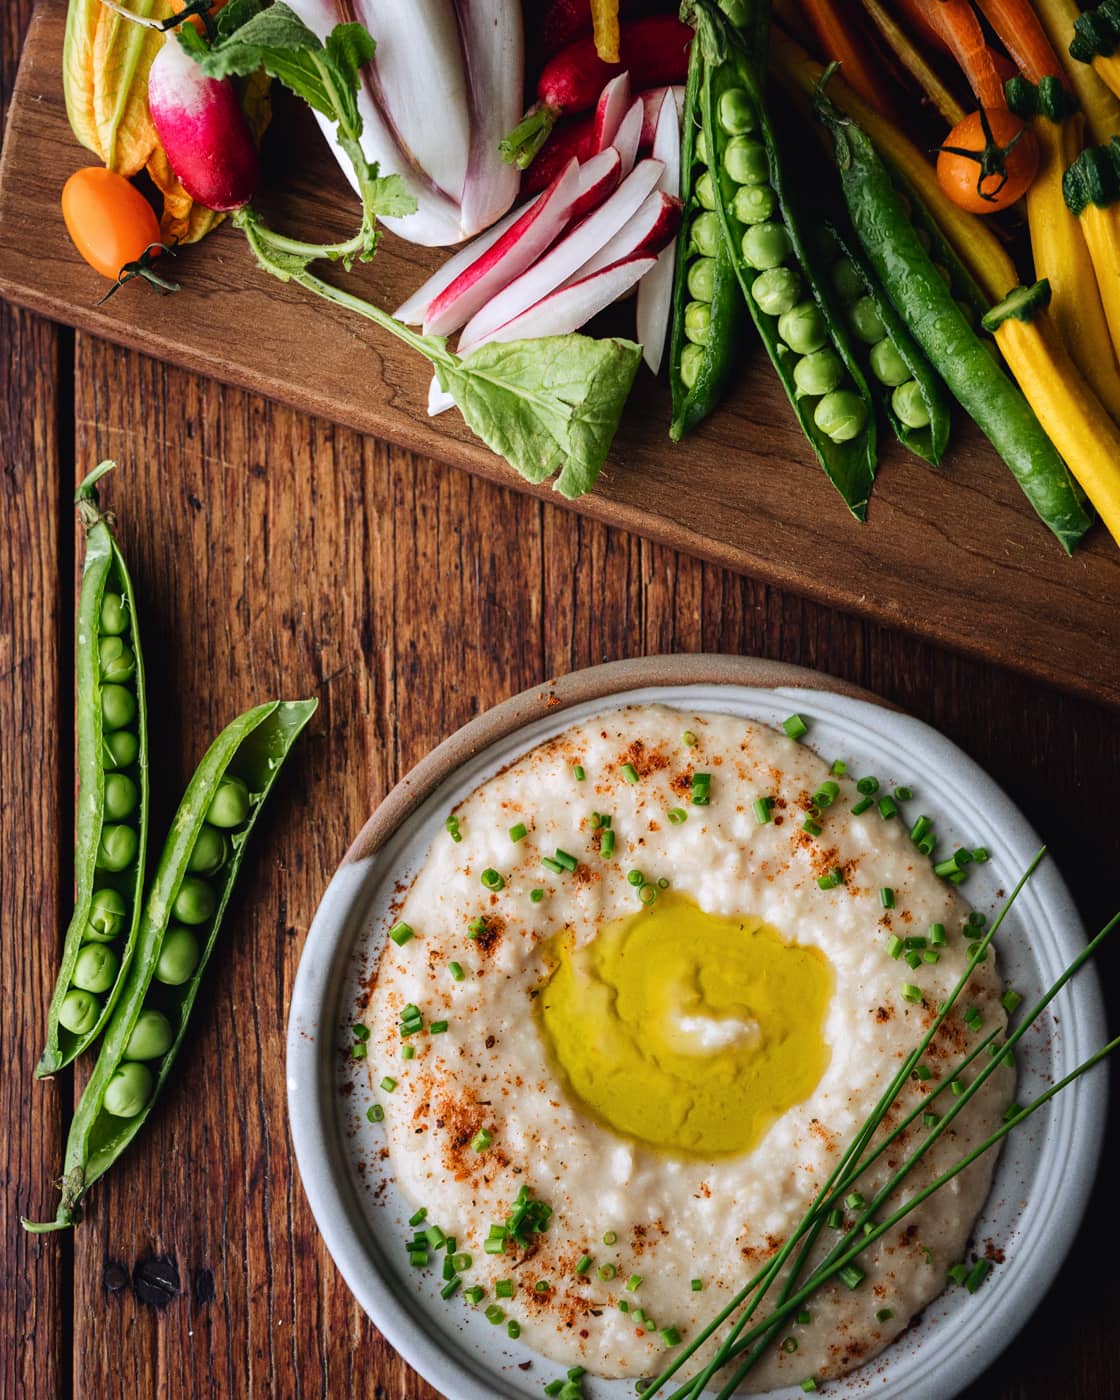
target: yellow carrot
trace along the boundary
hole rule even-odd
[[[591,0],[591,8],[595,48],[599,59],[607,63],[619,63],[620,56],[619,0]]]
[[[1120,358],[1120,136],[1116,136],[1106,145],[1091,147],[1081,152],[1067,168],[1063,177],[1063,194],[1067,206],[1078,219],[1092,263],[1114,350]]]
[[[1092,140],[1099,144],[1106,142],[1113,134],[1120,133],[1120,103],[1093,67],[1073,59],[1068,50],[1074,36],[1074,22],[1082,12],[1075,0],[1034,0],[1035,8],[1080,102]]]

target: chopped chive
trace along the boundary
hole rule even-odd
[[[897,801],[892,797],[888,795],[880,798],[878,804],[878,809],[881,816],[885,819],[889,819],[896,815],[898,811]]]
[[[847,762],[836,758],[831,765],[831,772],[833,776],[842,777],[846,775],[847,771]]]
[[[470,1301],[475,1307],[480,1302],[485,1295],[485,1290],[480,1286],[474,1285],[464,1290],[464,1297]]]
[[[381,1123],[384,1119],[384,1109],[379,1103],[373,1103],[367,1110],[367,1119],[373,1123]]]
[[[862,814],[874,805],[872,798],[866,796],[861,798],[854,803],[851,809],[852,814],[857,816]]]
[[[397,1081],[389,1076],[385,1076],[380,1082],[380,1086],[383,1091],[387,1093],[392,1093],[397,1086]]]
[[[547,856],[542,858],[542,864],[553,873],[558,874],[564,873],[564,867],[555,859]]]
[[[480,935],[485,933],[487,929],[486,917],[480,916],[471,920],[468,925],[468,937],[473,940],[477,939]]]
[[[562,869],[570,873],[575,871],[578,866],[578,859],[569,853],[561,849],[557,848],[555,852],[555,859]]]
[[[628,883],[634,886],[639,887],[645,883],[645,878],[642,872],[637,869],[631,869],[627,875]]]
[[[932,1076],[932,1072],[928,1066],[920,1063],[916,1065],[913,1072],[915,1077],[920,1081],[925,1082],[929,1080]]]
[[[691,782],[691,801],[693,805],[709,805],[710,795],[711,773],[694,773]]]
[[[886,950],[891,957],[895,959],[899,959],[904,947],[902,940],[893,934],[889,939],[886,946]]]
[[[544,1293],[550,1291],[551,1285],[547,1279],[539,1279],[534,1285],[534,1291],[538,1293]]]
[[[901,992],[904,999],[911,1003],[921,1003],[923,1000],[923,995],[921,989],[913,984],[905,982],[901,984]]]
[[[486,1240],[484,1244],[484,1252],[488,1254],[503,1254],[505,1250],[505,1240],[503,1235],[498,1237],[491,1237]]]
[[[810,1376],[802,1380],[800,1387],[803,1392],[815,1392],[818,1388],[814,1377]]]
[[[612,1230],[607,1230],[602,1237],[602,1241],[604,1245],[611,1246],[617,1243],[617,1233]]]
[[[410,1060],[414,1058],[416,1052],[414,1046],[407,1044],[401,1047],[401,1058],[405,1060]]]
[[[844,1204],[849,1210],[858,1211],[862,1209],[866,1204],[866,1200],[859,1191],[855,1191],[846,1196]]]
[[[947,877],[949,883],[958,886],[964,883],[968,875],[967,869],[959,869],[955,872]]]
[[[509,837],[513,843],[519,843],[528,835],[527,828],[523,822],[519,822],[509,828]]]
[[[508,1299],[513,1297],[515,1292],[515,1287],[513,1279],[501,1279],[496,1281],[494,1288],[496,1298]]]
[[[586,1368],[578,1365],[568,1369],[566,1378],[570,1381],[577,1381],[583,1377],[586,1373]]]
[[[910,839],[915,845],[922,840],[932,831],[933,825],[932,821],[928,816],[922,815],[916,819],[910,831]]]
[[[878,791],[880,785],[878,779],[872,776],[867,776],[858,780],[856,786],[858,792],[864,795],[872,795]]]
[[[827,1224],[829,1228],[837,1230],[843,1229],[843,1212],[838,1208],[833,1208],[829,1213],[827,1217]]]
[[[449,962],[448,970],[450,975],[454,981],[459,982],[463,981],[466,975],[460,963],[456,961]]]
[[[753,805],[754,812],[757,824],[764,825],[772,822],[772,813],[773,797],[763,797],[756,800]]]
[[[537,888],[530,891],[530,900],[534,903],[540,903],[544,896],[544,892],[542,888]]]
[[[1001,1004],[1007,1013],[1010,1015],[1016,1011],[1023,999],[1021,995],[1012,989],[1008,988],[1001,998]]]
[[[352,1028],[352,1032],[355,1040],[362,1042],[368,1041],[370,1036],[370,1032],[368,1027],[362,1024],[355,1024]]]
[[[409,1226],[414,1228],[424,1221],[427,1217],[428,1213],[427,1208],[421,1207],[409,1218],[408,1222]]]
[[[667,818],[671,824],[676,825],[683,824],[687,819],[687,812],[682,808],[676,807],[668,810],[667,814]]]
[[[981,929],[987,924],[987,918],[983,913],[977,910],[971,910],[968,915],[966,922],[968,926],[977,929]]]
[[[879,1323],[884,1323],[893,1319],[894,1313],[892,1309],[888,1308],[882,1308],[876,1314],[876,1318]]]
[[[905,960],[912,970],[916,970],[922,963],[922,954],[914,949],[906,954]]]
[[[913,792],[908,786],[900,785],[894,789],[893,795],[897,801],[904,802],[912,800],[913,796]]]
[[[600,855],[605,859],[609,859],[613,857],[615,848],[615,832],[609,828],[605,828],[602,833],[600,845]]]
[[[415,936],[415,932],[407,923],[399,922],[389,929],[389,936],[395,944],[399,947],[403,946]]]
[[[788,1354],[794,1354],[798,1349],[798,1344],[797,1339],[792,1336],[787,1336],[781,1344],[782,1350]]]
[[[426,1267],[429,1262],[429,1256],[427,1250],[417,1250],[413,1251],[409,1251],[410,1264],[414,1267]]]
[[[979,864],[987,862],[990,858],[990,854],[986,848],[979,847],[972,850],[971,854],[973,861]]]
[[[622,766],[621,771],[622,775],[626,782],[632,785],[639,783],[639,775],[633,764],[628,762]]]
[[[802,830],[813,836],[819,836],[822,830],[821,826],[811,817],[807,817],[802,826]]]
[[[963,1286],[968,1276],[969,1272],[968,1266],[963,1263],[957,1263],[950,1267],[947,1271],[948,1278],[953,1282]]]
[[[449,1023],[445,1020],[438,1020],[429,1023],[429,1034],[440,1034],[447,1031]]]
[[[922,955],[923,961],[928,964],[935,964],[939,962],[940,954],[936,949],[927,949]]]
[[[609,1262],[602,1265],[598,1268],[598,1275],[601,1280],[605,1281],[609,1281],[615,1277],[617,1272],[616,1266]]]
[[[955,858],[951,856],[936,863],[933,868],[933,873],[940,878],[945,878],[958,873],[958,866]]]
[[[514,1319],[510,1319],[507,1324],[507,1334],[511,1339],[515,1340],[520,1337],[521,1329],[519,1322]]]
[[[929,942],[932,947],[941,947],[946,945],[947,941],[944,925],[940,923],[932,923],[929,928]]]
[[[577,1263],[575,1267],[575,1272],[580,1275],[586,1274],[591,1267],[593,1261],[590,1255],[584,1254]]]
[[[574,779],[578,782],[584,781],[586,776],[584,768],[581,765],[577,764],[573,766],[572,771]]]
[[[974,1031],[978,1031],[981,1027],[983,1023],[982,1015],[977,1007],[970,1007],[965,1014],[963,1019],[968,1027]]]
[[[351,1047],[351,1059],[363,1059],[367,1057],[368,1052],[368,1048],[366,1044],[361,1042],[355,1042]]]
[[[808,725],[805,719],[799,713],[793,713],[782,722],[782,728],[788,737],[795,740],[802,738],[808,731]]]
[[[940,1121],[940,1115],[936,1112],[932,1110],[928,1110],[921,1115],[924,1126],[931,1128],[937,1126]]]
[[[674,1347],[680,1344],[681,1340],[681,1334],[678,1328],[673,1326],[661,1329],[659,1334],[662,1342],[666,1347]]]
[[[431,1249],[438,1250],[443,1246],[447,1238],[443,1230],[437,1225],[432,1225],[427,1228],[424,1233],[427,1242]]]
[[[617,1306],[619,1311],[625,1314],[630,1313],[630,1303],[624,1298],[619,1298],[617,1301]]]
[[[698,1292],[703,1290],[703,1281],[699,1278],[693,1278],[690,1282],[691,1291]]]
[[[812,800],[813,804],[820,809],[824,809],[832,805],[839,793],[839,786],[835,781],[825,780],[813,795]]]
[[[685,729],[682,734],[681,738],[684,745],[689,748],[695,747],[698,743],[698,737],[693,731]]]
[[[931,857],[936,847],[936,837],[931,833],[921,839],[916,843],[919,853],[927,857]]]
[[[469,1253],[465,1252],[455,1252],[452,1257],[452,1263],[455,1270],[460,1273],[467,1271],[472,1267],[473,1259]]]
[[[637,1291],[640,1287],[642,1282],[642,1276],[636,1274],[632,1274],[624,1285],[627,1291],[632,1293]]]
[[[895,907],[895,891],[890,887],[882,887],[879,892],[880,896],[880,901],[883,908],[890,909]]]
[[[553,1397],[558,1396],[560,1392],[564,1387],[565,1381],[557,1379],[545,1385],[544,1389],[547,1396]]]
[[[954,1079],[950,1085],[951,1091],[954,1097],[961,1097],[965,1092],[965,1085],[960,1080]]]
[[[865,1277],[864,1271],[854,1264],[850,1263],[838,1271],[837,1276],[844,1285],[851,1290],[857,1288]]]
[[[988,951],[979,941],[968,945],[967,951],[970,959],[975,957],[978,962],[987,961]]]
[[[908,950],[921,950],[925,948],[928,940],[922,936],[911,936],[906,938],[905,945]]]
[[[643,905],[648,907],[654,903],[658,896],[658,891],[655,885],[647,883],[639,888],[638,893],[639,900]]]
[[[482,872],[481,879],[481,883],[489,890],[493,892],[499,891],[504,888],[505,883],[504,879],[497,871],[492,868],[487,868]]]
[[[658,877],[657,884],[658,889],[663,890],[669,888],[670,882],[667,877]]]
[[[457,843],[463,839],[459,829],[460,823],[460,819],[454,814],[450,814],[445,821],[445,829],[453,841]]]
[[[992,1269],[992,1264],[988,1259],[980,1258],[973,1266],[966,1279],[964,1285],[970,1294],[974,1294],[983,1283]]]
[[[472,1149],[477,1153],[482,1153],[491,1145],[493,1138],[489,1130],[482,1128],[476,1133],[471,1142]]]
[[[817,881],[819,887],[823,890],[829,890],[835,888],[843,883],[843,873],[839,867],[835,867],[830,873],[825,876],[819,877]]]
[[[452,1297],[462,1285],[462,1279],[453,1275],[445,1284],[440,1293],[441,1298],[446,1300]]]
[[[505,1320],[505,1313],[503,1309],[496,1304],[490,1304],[485,1311],[485,1316],[492,1325],[497,1325]]]

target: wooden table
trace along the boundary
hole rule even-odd
[[[1094,928],[1120,904],[1120,729],[1116,714],[816,605],[374,442],[0,306],[2,501],[0,549],[0,919],[4,974],[0,1014],[0,1104],[2,1111],[0,1397],[191,1395],[430,1397],[435,1393],[399,1362],[354,1303],[321,1245],[295,1173],[286,1124],[283,1043],[289,993],[307,926],[328,877],[361,822],[397,777],[451,730],[497,700],[543,678],[606,659],[663,651],[718,650],[772,656],[827,670],[871,688],[943,730],[996,776],[1047,838]],[[273,695],[318,695],[322,706],[264,823],[195,1019],[188,1056],[139,1143],[91,1197],[86,1222],[71,1236],[26,1237],[17,1216],[53,1214],[62,1142],[86,1068],[43,1086],[32,1080],[70,894],[73,805],[73,611],[77,565],[71,495],[75,477],[106,455],[122,463],[107,489],[141,596],[152,686],[154,830],[159,832],[208,737],[245,705]],[[1108,1165],[1091,1214],[1042,1309],[970,1398],[1120,1396],[1118,1228]],[[10,0],[0,14],[0,93],[7,99],[31,0]],[[1107,985],[1120,969],[1116,950],[1100,964]],[[1120,1148],[1114,1125],[1105,1162]]]

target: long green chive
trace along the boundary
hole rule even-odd
[[[901,984],[901,992],[903,997],[907,1002],[914,1003],[921,1003],[923,1000],[923,995],[921,989],[913,984],[905,982]]]
[[[487,1129],[483,1128],[476,1133],[471,1142],[472,1149],[477,1153],[481,1153],[488,1149],[493,1141],[492,1135]]]
[[[856,786],[858,792],[864,795],[871,795],[877,792],[880,786],[878,779],[873,776],[867,776],[858,780]]]
[[[367,1110],[367,1119],[372,1123],[379,1123],[383,1121],[385,1116],[383,1106],[377,1103],[373,1103]]]
[[[838,1270],[837,1276],[844,1285],[851,1290],[856,1289],[865,1277],[864,1271],[854,1264],[850,1264]]]
[[[403,922],[398,922],[389,929],[389,936],[398,947],[403,946],[413,938],[415,937],[415,932],[411,926]]]
[[[910,839],[915,845],[928,835],[932,830],[933,824],[931,818],[922,814],[915,821],[910,830]]]
[[[894,935],[888,939],[886,950],[891,957],[895,959],[899,958],[903,950],[904,945],[901,939]]]
[[[572,771],[574,779],[578,782],[583,782],[586,776],[584,768],[581,765],[577,764],[573,766]]]
[[[891,909],[895,907],[895,891],[890,887],[883,887],[879,890],[881,906],[886,909]]]
[[[981,1258],[974,1264],[965,1281],[965,1287],[970,1294],[974,1294],[991,1272],[992,1264],[988,1259]]]
[[[492,1325],[497,1325],[504,1321],[506,1316],[504,1310],[496,1304],[490,1304],[485,1311],[485,1316]]]
[[[811,817],[807,817],[802,826],[802,830],[813,836],[819,836],[822,830],[821,826]]]
[[[802,715],[794,713],[783,721],[782,728],[788,737],[795,740],[802,738],[808,731],[808,724]]]
[[[605,859],[612,859],[615,849],[615,833],[612,829],[608,828],[603,830],[600,843],[600,855]]]
[[[929,942],[932,947],[942,947],[946,945],[947,941],[945,928],[943,924],[939,923],[932,923],[929,928]]]
[[[519,822],[509,828],[509,836],[511,841],[516,844],[523,840],[528,835],[527,828],[523,822]]]
[[[698,737],[692,730],[686,730],[681,734],[682,742],[686,747],[691,748],[695,747],[698,743]]]
[[[710,795],[711,773],[694,773],[691,782],[691,801],[693,805],[709,805]]]
[[[639,783],[639,775],[633,764],[628,762],[623,765],[621,769],[622,775],[626,782],[632,785]]]
[[[387,1093],[392,1093],[397,1086],[397,1081],[389,1076],[385,1076],[380,1082],[380,1086],[383,1091]]]
[[[584,1254],[577,1263],[575,1267],[575,1272],[580,1275],[586,1274],[590,1269],[593,1263],[592,1256]]]
[[[555,859],[562,869],[570,873],[575,871],[578,866],[578,858],[561,849],[557,848],[555,852]]]
[[[608,1262],[598,1267],[599,1278],[604,1281],[610,1281],[617,1275],[617,1269],[615,1265]]]
[[[874,805],[874,800],[870,797],[866,796],[861,798],[854,803],[851,809],[852,814],[858,816],[862,814]]]
[[[612,1246],[617,1243],[618,1236],[616,1232],[612,1230],[607,1230],[602,1237],[603,1245]]]
[[[772,822],[772,815],[773,797],[761,797],[754,802],[753,809],[757,824],[764,825]]]
[[[534,903],[540,903],[544,896],[544,889],[537,888],[530,891],[530,900]]]
[[[897,803],[893,797],[888,795],[880,798],[878,804],[878,809],[881,816],[885,819],[889,819],[896,815],[899,809]]]
[[[670,808],[667,813],[667,817],[670,823],[674,825],[679,825],[687,821],[687,812],[682,808]]]
[[[515,1285],[513,1279],[501,1279],[496,1281],[494,1288],[495,1296],[502,1299],[509,1299],[513,1297],[515,1292]]]
[[[492,868],[487,868],[482,872],[481,879],[481,883],[489,890],[493,892],[499,891],[504,888],[505,883],[504,879],[497,871]]]

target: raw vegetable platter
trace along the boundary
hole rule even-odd
[[[814,460],[762,348],[750,337],[724,405],[680,444],[668,440],[669,393],[642,368],[598,486],[574,506],[590,515],[744,571],[1115,704],[1120,695],[1114,662],[1120,642],[1120,557],[1100,528],[1068,559],[1037,520],[1006,468],[958,412],[950,452],[937,469],[885,442],[867,523],[857,525]],[[52,317],[522,489],[526,482],[473,437],[455,413],[426,417],[430,372],[424,362],[371,326],[268,278],[254,267],[243,237],[228,227],[179,254],[173,271],[185,290],[169,299],[135,287],[97,308],[103,285],[78,257],[66,236],[57,200],[62,180],[89,159],[69,132],[58,71],[66,6],[45,2],[30,30],[0,165],[0,292]],[[265,147],[265,211],[280,227],[318,240],[352,234],[357,204],[309,116],[297,103],[281,101]],[[386,235],[373,265],[348,273],[346,284],[382,306],[395,307],[417,288],[445,256]],[[602,318],[595,328],[632,336],[633,313],[625,307]]]

